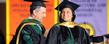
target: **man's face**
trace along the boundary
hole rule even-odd
[[[40,6],[39,11],[35,11],[35,19],[39,19],[37,20],[42,21],[43,18],[46,17],[46,8],[45,7],[41,7]]]
[[[69,8],[65,8],[62,10],[61,17],[62,19],[66,21],[71,21],[73,16],[71,15],[73,14],[71,9]]]

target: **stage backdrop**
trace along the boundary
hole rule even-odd
[[[108,17],[107,10],[107,0],[71,0],[71,1],[76,3],[80,5],[80,6],[76,11],[76,16],[77,16],[75,21],[79,23],[88,23],[92,25],[95,31],[94,37],[95,36],[100,36],[106,34],[107,34],[108,29],[107,28],[107,15]]]

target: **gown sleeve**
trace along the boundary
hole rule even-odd
[[[91,41],[89,36],[87,32],[86,32],[84,28],[80,27],[79,28],[81,32],[80,33],[82,38],[81,42],[82,40],[82,43],[86,44],[90,44]]]
[[[21,33],[22,39],[24,40],[25,44],[39,44],[44,43],[43,39],[44,41],[44,36],[43,36],[41,28],[35,25],[28,25],[24,26],[24,27]]]
[[[20,41],[17,43],[22,44],[44,44],[45,43],[45,39],[42,33],[43,30],[41,30],[40,26],[34,25],[25,25],[22,29],[19,29],[23,26],[21,24],[16,31],[15,37],[14,35],[13,38],[10,43],[11,44],[16,44],[16,41],[18,36],[19,30],[21,30],[20,36],[18,41]]]
[[[69,28],[70,29],[68,32],[68,29],[67,27],[63,26],[55,26],[51,28],[48,35],[46,44],[73,44],[73,42],[69,42],[73,40],[71,38],[67,38],[71,35],[69,32],[69,31],[71,31],[71,33],[72,33],[75,40],[74,41],[75,44],[90,44],[90,40],[88,35],[84,29],[78,26],[77,26],[74,28]]]
[[[58,39],[59,27],[57,26],[53,26],[50,30],[47,37],[47,41],[46,44],[59,44],[57,43]]]

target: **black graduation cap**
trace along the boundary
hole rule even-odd
[[[41,1],[44,2],[48,2],[44,0],[25,0],[23,1],[34,2]]]
[[[45,7],[45,6],[44,2],[48,2],[44,0],[25,0],[23,1],[32,2],[31,6],[41,6]]]
[[[63,10],[61,9],[68,7],[66,6],[71,6],[73,10],[75,10],[80,6],[78,4],[71,2],[67,0],[65,0],[54,9],[61,11]]]
[[[95,36],[97,37],[92,37],[92,41],[96,43],[99,43],[104,41],[104,36]]]

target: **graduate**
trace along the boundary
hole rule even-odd
[[[11,44],[44,44],[45,42],[45,36],[44,38],[45,29],[43,25],[42,26],[41,22],[44,17],[46,17],[46,9],[45,2],[47,1],[39,0],[26,0],[24,1],[32,2],[32,4],[30,6],[30,14],[29,18],[23,20],[19,26],[16,31],[15,36],[13,36],[13,38],[10,43]]]
[[[74,12],[79,6],[79,5],[74,3],[67,0],[64,0],[63,2],[56,7],[56,10],[60,11],[59,19],[59,23],[58,23],[51,28],[49,32],[47,37],[46,44],[90,44],[90,38],[88,34],[86,33],[85,29],[81,27],[76,23],[74,21],[76,17],[75,13],[74,15],[75,12]]]

